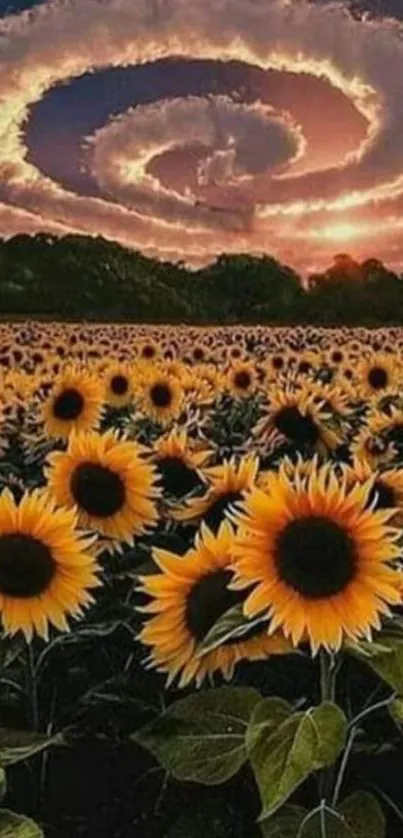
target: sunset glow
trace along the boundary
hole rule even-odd
[[[372,228],[366,229],[365,227],[358,224],[351,224],[347,222],[341,222],[339,223],[325,227],[315,232],[315,237],[337,242],[345,241],[347,242],[358,238],[369,232]]]
[[[270,253],[303,272],[312,264],[326,266],[333,255],[334,245],[345,242],[360,256],[370,243],[371,255],[384,260],[400,241],[403,180],[401,91],[397,79],[403,75],[403,42],[397,20],[355,18],[347,12],[347,2],[318,3],[305,0],[261,0],[253,4],[238,0],[172,0],[168,3],[133,0],[47,0],[29,11],[0,19],[0,235],[7,236],[19,231],[78,232],[110,238],[154,256],[199,265],[213,260],[221,252],[262,253],[270,243]]]

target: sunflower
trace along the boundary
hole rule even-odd
[[[157,343],[152,340],[145,340],[138,348],[138,357],[147,361],[151,361],[157,358],[159,352],[159,348]]]
[[[183,390],[179,380],[175,377],[166,373],[163,370],[155,369],[144,378],[139,394],[140,406],[145,413],[154,421],[160,425],[165,426],[180,415],[182,409],[183,399]]]
[[[343,466],[343,473],[348,487],[358,481],[362,483],[371,479],[373,480],[372,487],[369,493],[367,504],[373,509],[393,509],[393,523],[397,526],[402,526],[403,522],[403,470],[396,468],[385,468],[377,470],[366,460],[355,457],[352,464],[353,465]]]
[[[255,426],[252,433],[255,439],[270,450],[275,449],[278,445],[287,443],[293,445],[297,448],[307,448],[316,450],[320,453],[326,454],[328,450],[334,450],[341,442],[340,434],[335,429],[330,427],[330,420],[334,417],[324,408],[323,400],[318,402],[318,389],[312,385],[301,388],[293,389],[289,386],[277,390],[270,398],[269,405],[264,415]]]
[[[348,360],[348,356],[345,350],[340,346],[334,346],[326,352],[326,357],[328,362],[333,366],[339,367],[344,364]]]
[[[25,493],[18,505],[11,494],[6,488],[0,496],[0,615],[6,633],[13,634],[21,630],[29,642],[35,632],[47,640],[49,623],[63,631],[69,630],[66,616],[80,617],[84,608],[93,601],[89,589],[100,585],[96,574],[98,569],[92,553],[92,538],[78,534],[76,530],[76,516],[72,510],[56,509],[54,503],[42,492]]]
[[[220,465],[203,470],[203,474],[209,485],[204,495],[190,499],[180,508],[173,512],[174,519],[186,522],[192,522],[198,524],[201,519],[213,532],[217,532],[218,528],[233,504],[242,499],[244,492],[250,490],[255,484],[259,466],[257,458],[253,456],[247,456],[238,461],[234,457]]]
[[[203,344],[197,343],[192,348],[190,352],[191,362],[197,364],[206,362],[208,355],[208,350]]]
[[[396,367],[396,362],[394,358],[387,354],[374,354],[364,360],[359,367],[358,373],[358,377],[361,383],[361,393],[364,398],[373,395],[378,395],[388,390],[396,381],[398,374]]]
[[[96,427],[102,414],[103,398],[103,387],[100,380],[86,372],[74,367],[69,367],[64,370],[53,386],[50,394],[43,405],[42,415],[45,425],[45,431],[50,437],[67,438],[72,430],[88,430]]]
[[[199,653],[200,644],[222,615],[245,598],[243,593],[231,591],[227,587],[231,579],[232,547],[234,534],[230,525],[224,521],[215,537],[206,526],[196,538],[194,547],[181,557],[164,550],[154,550],[153,557],[161,572],[157,574],[140,577],[141,591],[150,597],[153,601],[138,609],[152,616],[140,633],[139,639],[152,649],[148,661],[149,666],[167,674],[168,686],[179,676],[179,687],[185,687],[194,679],[198,688],[207,676],[212,676],[214,672],[221,672],[226,681],[232,678],[235,666],[242,658],[253,661],[266,659],[271,655],[293,651],[293,647],[280,631],[269,636],[266,628],[257,625],[242,639],[227,641],[217,648],[203,655]]]
[[[289,365],[289,349],[284,351],[279,351],[272,353],[266,361],[266,367],[269,377],[273,378],[284,372],[288,369]]]
[[[396,455],[399,445],[403,443],[403,411],[393,410],[390,417],[380,411],[375,410],[367,416],[366,424],[361,427],[351,446],[352,455],[360,460],[365,459],[374,467],[389,463]]]
[[[374,417],[372,420],[373,426],[377,420],[377,427],[378,431],[387,442],[395,447],[401,453],[403,446],[403,409],[395,406],[391,406],[388,414],[381,412],[377,416],[376,421]]]
[[[328,383],[324,383],[315,391],[314,398],[315,403],[320,405],[323,409],[331,414],[338,414],[342,416],[346,415],[351,409],[351,403],[354,398],[354,391],[346,381],[341,388],[340,384]]]
[[[105,400],[108,405],[118,408],[129,405],[133,398],[133,385],[131,369],[129,363],[115,363],[108,366],[104,374],[105,388]]]
[[[78,508],[80,526],[96,531],[104,537],[133,545],[134,536],[142,534],[157,523],[156,500],[161,492],[156,487],[156,473],[154,467],[142,459],[143,448],[135,442],[120,439],[115,431],[110,430],[105,433],[87,432],[72,434],[66,452],[54,452],[48,455],[48,467],[45,472],[49,488],[59,505]]]
[[[206,448],[197,448],[194,442],[188,436],[186,429],[173,428],[166,436],[160,437],[154,444],[153,459],[158,469],[164,491],[177,498],[182,497],[201,485],[203,478],[201,471],[211,457],[212,451]]]
[[[355,640],[364,635],[370,638],[371,630],[380,628],[380,615],[389,613],[388,604],[399,604],[402,575],[389,564],[401,554],[395,543],[401,531],[388,525],[394,510],[374,510],[366,507],[373,480],[349,487],[326,468],[316,467],[308,480],[294,486],[283,470],[272,483],[268,494],[256,488],[245,499],[242,511],[230,516],[239,527],[233,548],[235,576],[234,589],[254,588],[248,594],[244,607],[245,615],[250,618],[264,611],[270,620],[270,632],[280,627],[296,646],[307,638],[314,653],[322,646],[330,650],[338,650],[346,636]]]
[[[254,391],[256,387],[257,378],[255,370],[252,364],[244,362],[238,362],[232,364],[227,372],[226,380],[227,386],[231,394],[238,398],[242,398],[249,397]]]

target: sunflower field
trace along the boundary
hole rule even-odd
[[[328,838],[398,838],[403,835],[403,337],[400,329],[248,328],[205,328],[24,322],[1,325],[0,385],[0,838],[205,838]]]

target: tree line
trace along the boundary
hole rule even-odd
[[[43,317],[59,319],[128,320],[139,322],[212,324],[259,323],[287,324],[306,323],[325,325],[378,325],[403,323],[403,278],[373,257],[359,264],[348,254],[337,254],[329,268],[322,273],[309,276],[303,281],[295,271],[269,255],[255,257],[247,254],[221,255],[212,263],[196,271],[190,271],[184,264],[155,260],[103,238],[74,235],[60,237],[40,233],[35,235],[19,234],[6,240],[0,239],[0,313],[1,317]]]

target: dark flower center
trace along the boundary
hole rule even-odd
[[[76,388],[67,388],[60,393],[56,398],[53,405],[53,414],[57,419],[66,420],[73,420],[79,417],[83,410],[84,406],[84,399],[81,393]]]
[[[159,407],[162,408],[167,407],[171,404],[172,400],[172,392],[169,386],[165,384],[156,384],[151,387],[150,392],[150,397],[155,407]]]
[[[115,514],[124,506],[126,494],[124,484],[120,476],[108,468],[98,464],[85,461],[76,467],[71,477],[70,488],[76,504],[87,513],[96,517],[106,518]]]
[[[162,480],[162,484],[164,491],[177,497],[182,497],[187,494],[198,486],[200,482],[196,472],[185,463],[178,457],[163,457],[158,462],[158,467]]]
[[[240,371],[235,374],[234,379],[235,386],[239,389],[247,390],[251,383],[251,377],[250,373],[245,370],[244,371]]]
[[[233,491],[222,495],[214,501],[204,515],[203,519],[207,526],[215,533],[218,531],[219,527],[231,505],[241,500],[242,500],[242,493]]]
[[[375,366],[370,369],[368,373],[368,381],[372,388],[376,390],[383,389],[387,386],[388,382],[388,376],[386,371],[384,368]]]
[[[11,533],[0,535],[0,591],[2,595],[19,598],[29,598],[38,596],[47,590],[56,570],[56,564],[49,548],[39,540],[31,536],[20,533]]]
[[[279,356],[275,356],[272,360],[272,364],[273,368],[277,370],[281,369],[284,365],[284,360],[283,358]]]
[[[331,355],[331,360],[336,363],[340,363],[341,362],[343,358],[343,354],[338,350],[335,350]]]
[[[307,373],[312,369],[311,365],[308,361],[304,360],[298,364],[298,371],[303,374]]]
[[[149,359],[154,357],[156,353],[155,348],[150,345],[146,345],[143,349],[142,352],[142,356]]]
[[[194,359],[197,360],[202,360],[204,357],[204,350],[198,347],[197,346],[194,350],[193,355]]]
[[[369,507],[375,499],[375,509],[384,509],[396,507],[396,498],[394,489],[381,480],[377,480],[370,491],[367,504]]]
[[[197,643],[201,642],[213,626],[223,614],[242,600],[239,592],[229,591],[227,587],[233,575],[230,570],[221,569],[206,575],[199,579],[189,592],[186,602],[185,617],[187,628]]]
[[[387,431],[387,440],[392,443],[399,445],[403,445],[403,423],[397,422],[391,426]]]
[[[304,416],[296,406],[287,406],[279,410],[274,419],[275,427],[290,441],[297,445],[302,445],[307,444],[314,445],[318,440],[320,435],[318,427],[310,415]]]
[[[122,396],[126,394],[129,386],[127,378],[122,375],[118,374],[113,376],[111,380],[110,385],[112,391],[115,395]]]
[[[357,559],[354,541],[346,531],[332,520],[318,516],[309,516],[291,521],[278,536],[275,547],[275,559],[278,576],[281,580],[307,599],[317,599],[331,596],[344,590],[354,577],[356,570]]]

